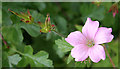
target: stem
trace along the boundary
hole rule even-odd
[[[106,52],[108,57],[109,57],[110,61],[111,62],[114,69],[116,69],[115,66],[115,65],[112,60],[112,59],[109,54],[105,45],[103,45],[104,48]]]
[[[64,38],[65,38],[63,35],[56,31],[54,31],[56,34]]]
[[[1,33],[0,32],[0,36],[4,44],[7,45],[7,43],[4,39]]]
[[[25,55],[21,52],[17,50],[13,50],[16,52],[22,55],[23,56]]]

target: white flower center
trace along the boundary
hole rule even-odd
[[[90,40],[87,41],[87,46],[90,47],[94,46],[94,41]]]

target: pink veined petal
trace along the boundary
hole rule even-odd
[[[85,36],[88,40],[93,40],[95,35],[97,31],[99,26],[99,22],[97,21],[93,21],[89,18],[87,18],[87,20],[85,24],[82,29],[83,36],[84,34]]]
[[[71,32],[68,36],[68,37],[64,39],[73,46],[77,46],[81,44],[85,44],[86,43],[86,39],[80,31],[74,31],[76,32]]]
[[[72,57],[76,58],[75,59],[75,61],[81,61],[85,60],[88,56],[88,52],[89,48],[88,47],[84,45],[79,45],[81,46],[77,46],[72,49],[71,52]]]
[[[98,62],[102,59],[103,60],[105,60],[106,56],[105,57],[105,52],[103,46],[99,45],[96,45],[90,48],[89,49],[89,56],[92,61],[97,63]]]
[[[101,27],[97,30],[99,31],[97,32],[94,40],[95,44],[101,44],[111,42],[114,37],[111,33],[112,32],[112,28],[109,28]]]

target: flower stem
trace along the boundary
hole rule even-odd
[[[64,38],[65,38],[63,35],[56,31],[54,31],[56,34]]]
[[[115,65],[112,60],[112,59],[109,54],[105,45],[103,46],[106,52],[108,57],[109,57],[110,61],[111,62],[114,69],[116,69],[115,66]]]
[[[0,32],[0,36],[4,44],[7,45],[7,43],[4,39],[1,33]]]

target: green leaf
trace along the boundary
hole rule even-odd
[[[72,51],[70,50],[74,47],[72,46],[68,43],[66,42],[64,38],[63,37],[61,41],[61,39],[55,40],[56,45],[58,45],[58,49],[59,48],[64,52]]]
[[[40,33],[40,27],[34,24],[28,24],[23,23],[19,24],[19,26],[27,31],[28,33],[29,34],[34,37],[37,37]]]
[[[20,58],[19,54],[15,54],[11,56],[8,56],[9,62],[10,67],[13,67],[12,64],[15,65],[19,64],[17,63],[21,60],[21,56]]]
[[[67,60],[67,64],[68,64],[72,61],[70,60],[73,60],[73,58],[70,53]]]
[[[115,19],[113,17],[112,13],[107,13],[106,15],[105,13],[105,17],[102,22],[101,22],[103,26],[108,26],[106,27],[115,26],[114,23],[115,25]]]
[[[83,62],[81,63],[80,61],[75,63],[75,67],[85,67],[87,65]]]
[[[84,5],[83,3],[81,7],[80,5],[80,11],[82,14],[82,20],[85,22],[87,18],[88,17],[93,18],[99,20],[103,20],[104,16],[104,7],[102,6],[97,7],[96,5],[92,4],[88,4],[88,6],[86,6],[85,2]],[[83,9],[84,9],[84,10],[83,11]]]
[[[82,27],[84,26],[79,25],[75,25],[76,29],[81,32],[82,32]]]
[[[2,17],[3,15],[2,20],[2,26],[7,26],[12,24],[12,22],[7,11],[3,10],[2,11]]]
[[[53,47],[57,55],[61,58],[63,58],[65,55],[65,53],[61,51],[61,48],[60,50],[56,44],[54,45],[53,46]]]
[[[32,68],[33,67],[53,67],[52,62],[49,58],[48,60],[48,53],[44,51],[41,51],[37,53],[34,55],[33,54],[33,50],[31,46],[25,46],[25,47],[23,55],[24,57],[23,58],[18,65],[19,66],[23,66],[24,68],[24,65],[20,63],[24,63],[26,65],[30,64]],[[24,60],[24,61],[23,62],[23,60]]]
[[[8,26],[6,27],[2,27],[2,34],[5,40],[6,39],[8,41],[9,41],[15,44],[21,43],[23,40],[22,32],[21,31],[18,27],[12,26]]]
[[[2,38],[0,38],[0,69],[2,68]],[[1,31],[0,29],[0,33],[1,35]]]
[[[9,67],[9,66],[8,53],[4,51],[2,53],[2,67]]]
[[[45,9],[46,8],[46,4],[43,2],[33,2],[33,5],[39,9],[39,11],[41,11]]]
[[[57,23],[57,27],[59,31],[59,32],[63,33],[67,32],[67,23],[66,19],[60,16],[55,16],[57,17],[53,17],[55,18],[55,22]]]

